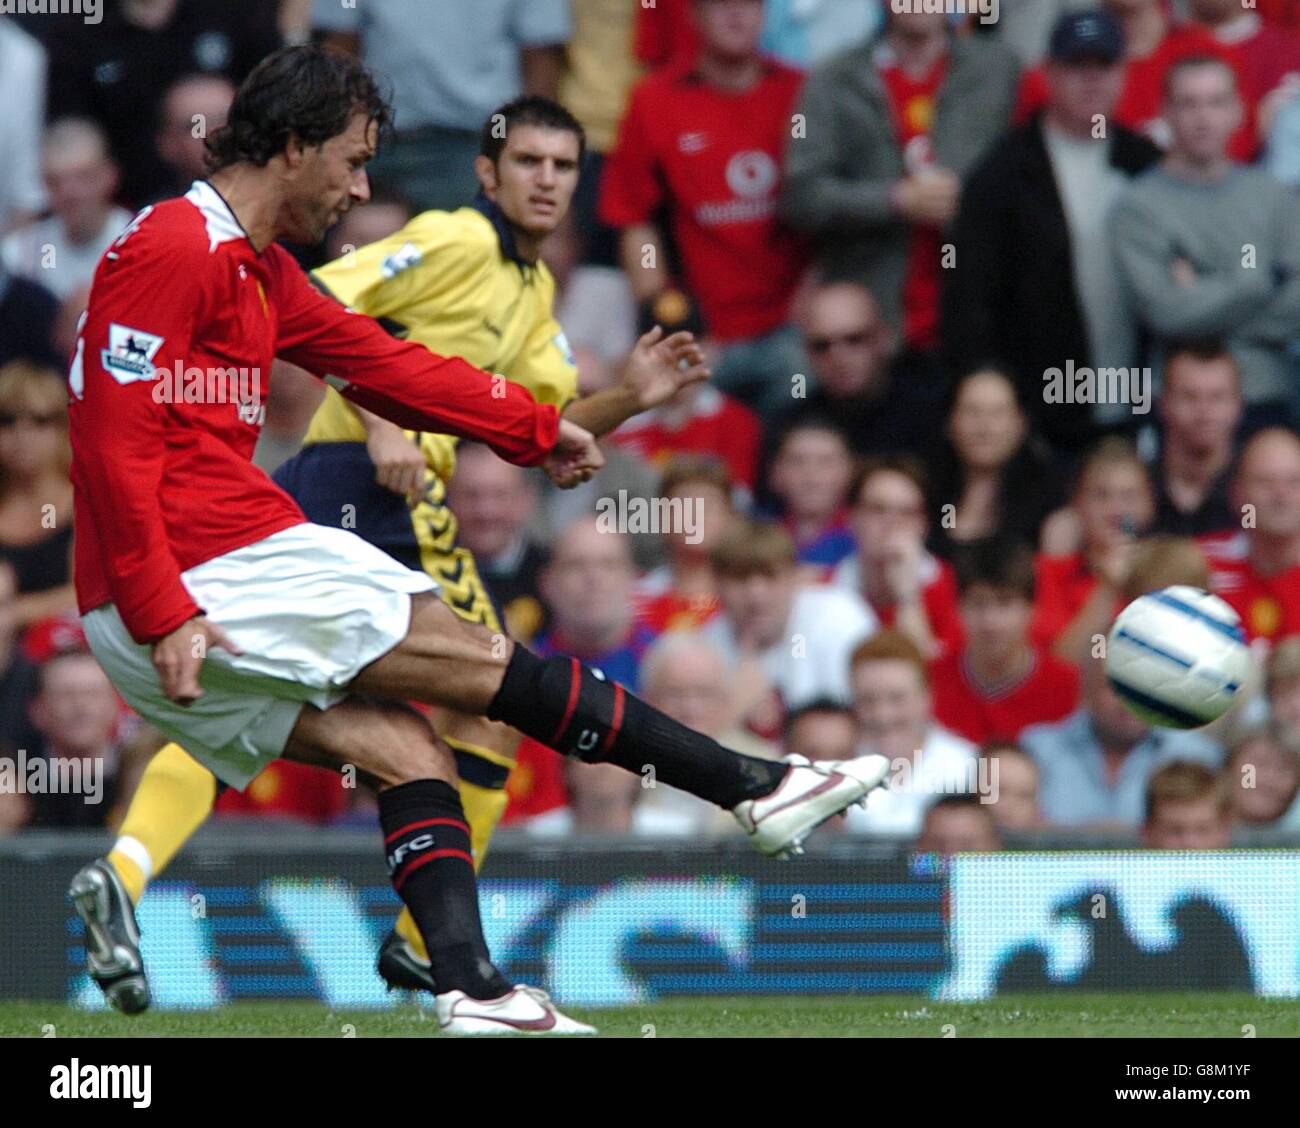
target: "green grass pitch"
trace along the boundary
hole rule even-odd
[[[811,998],[689,998],[607,1010],[572,1009],[571,1013],[598,1026],[603,1036],[620,1037],[1189,1037],[1242,1038],[1251,1027],[1256,1037],[1300,1037],[1300,1001],[1205,993],[1199,994],[1122,994],[1001,997],[984,1003],[937,1003],[915,997]],[[41,1037],[51,1024],[57,1037],[139,1036],[154,1037],[439,1037],[431,1007],[410,1003],[394,1010],[331,1010],[322,1004],[297,1002],[241,1003],[206,1012],[153,1011],[131,1018],[111,1013],[78,1011],[58,1004],[35,1002],[0,1003],[0,1037]]]

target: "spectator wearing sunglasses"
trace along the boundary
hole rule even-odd
[[[19,582],[15,614],[20,629],[45,618],[75,609],[71,580],[72,494],[69,476],[70,452],[67,435],[65,383],[53,370],[16,360],[0,369],[0,558],[12,566]]]
[[[906,376],[896,350],[897,339],[870,290],[859,282],[827,282],[813,288],[802,305],[799,321],[804,348],[812,366],[805,399],[796,399],[791,425],[810,418],[832,418],[838,422],[857,456],[904,452],[921,453],[927,446],[927,432],[934,428],[910,395],[916,384]]]

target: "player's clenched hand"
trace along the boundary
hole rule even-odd
[[[203,617],[194,617],[152,645],[151,660],[159,675],[163,691],[168,698],[187,707],[204,694],[199,684],[199,673],[209,648],[220,647],[235,656],[243,652],[229,640],[224,631]]]
[[[604,459],[593,435],[589,431],[562,417],[559,421],[559,436],[556,444],[543,467],[551,481],[561,488],[568,489],[589,480],[594,472],[603,465]]]
[[[625,371],[624,382],[640,410],[647,410],[666,402],[684,386],[708,379],[710,373],[700,346],[690,332],[677,332],[665,338],[662,327],[656,326],[638,340]]]
[[[409,439],[401,428],[384,420],[374,419],[368,426],[367,451],[376,469],[376,483],[415,502],[424,494],[428,481],[428,471],[424,456],[416,443]]]

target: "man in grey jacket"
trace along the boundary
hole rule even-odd
[[[1021,67],[1012,52],[980,38],[953,36],[944,14],[897,13],[891,7],[883,35],[830,58],[812,71],[804,88],[794,137],[788,146],[781,211],[790,224],[815,236],[817,265],[828,278],[858,281],[868,286],[911,350],[929,356],[937,345],[938,301],[946,266],[943,233],[956,212],[961,182],[996,138],[1009,126]]]
[[[1116,203],[1111,232],[1122,272],[1144,322],[1160,341],[1222,336],[1241,371],[1247,432],[1272,424],[1293,425],[1294,358],[1287,349],[1300,338],[1300,206],[1293,192],[1263,170],[1234,163],[1226,151],[1242,115],[1233,69],[1216,58],[1198,57],[1176,62],[1165,78],[1165,113],[1173,141],[1164,161],[1134,181]]]

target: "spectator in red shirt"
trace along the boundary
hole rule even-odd
[[[846,434],[828,417],[818,420],[808,416],[789,427],[780,438],[769,474],[770,490],[781,501],[783,521],[795,544],[798,562],[816,571],[818,579],[854,552],[854,541],[848,522],[848,492],[853,483],[855,465]]]
[[[1107,631],[1130,572],[1139,534],[1147,528],[1154,517],[1154,493],[1148,470],[1127,440],[1112,436],[1098,442],[1082,463],[1070,505],[1054,514],[1043,527],[1042,554],[1037,562],[1038,606],[1032,636],[1036,645],[1051,647],[1056,655],[1077,663],[1088,653],[1093,637]]]
[[[1029,630],[1034,610],[1035,584],[1033,553],[1027,546],[1001,538],[991,538],[965,546],[955,558],[955,573],[965,645],[934,662],[930,677],[938,722],[974,742],[1015,739],[1027,725],[1060,721],[1077,707],[1081,691],[1077,668],[1030,643]]]
[[[1248,105],[1256,108],[1257,144],[1265,141],[1266,123],[1271,117],[1264,105],[1289,76],[1300,79],[1300,40],[1295,33],[1265,23],[1260,13],[1244,5],[1241,0],[1189,0],[1190,15],[1197,25],[1206,29],[1217,42],[1235,55],[1240,73],[1243,96]]]
[[[344,813],[349,798],[357,794],[346,789],[337,772],[281,759],[272,762],[248,786],[243,793],[229,787],[224,790],[214,806],[215,814],[227,816],[268,816],[320,825],[329,823]]]
[[[621,257],[634,294],[643,304],[650,304],[674,281],[655,216],[664,210],[680,259],[677,275],[697,302],[716,355],[714,385],[774,414],[790,405],[791,377],[802,368],[797,334],[788,324],[792,298],[804,271],[805,257],[800,240],[777,222],[776,209],[784,152],[791,135],[793,110],[802,79],[800,73],[758,53],[763,16],[762,0],[694,0],[692,11],[701,46],[692,63],[652,74],[633,90],[618,140],[603,173],[599,210],[602,221],[620,229]]]
[[[1288,429],[1270,428],[1256,434],[1243,449],[1231,493],[1234,510],[1241,515],[1242,532],[1228,539],[1208,539],[1202,543],[1210,562],[1210,589],[1230,604],[1242,618],[1248,638],[1273,641],[1290,634],[1300,633],[1300,437]]]
[[[683,457],[671,464],[656,493],[671,506],[680,500],[683,509],[690,504],[697,519],[694,536],[676,523],[662,535],[667,547],[668,563],[645,576],[638,586],[639,618],[655,635],[676,629],[700,627],[720,610],[716,578],[709,554],[734,517],[732,482],[725,468],[715,461],[696,457]]]
[[[688,454],[713,457],[722,461],[737,484],[752,493],[757,483],[762,435],[762,427],[758,416],[745,404],[710,385],[695,384],[684,388],[668,402],[629,419],[609,436],[610,441],[662,471],[679,455]]]
[[[926,495],[924,471],[916,461],[903,455],[867,463],[850,492],[852,510],[850,522],[857,549],[832,572],[831,582],[862,597],[886,627],[892,627],[908,637],[928,661],[961,645],[962,630],[956,602],[956,587],[951,568],[924,549],[926,530]]]

